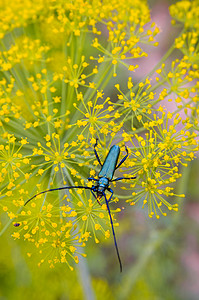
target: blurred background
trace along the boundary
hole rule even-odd
[[[172,211],[168,216],[158,219],[149,219],[147,212],[137,205],[132,207],[124,204],[125,208],[120,215],[120,226],[116,228],[117,239],[123,264],[123,273],[120,274],[112,237],[103,243],[97,244],[92,240],[86,246],[87,259],[82,258],[79,263],[72,272],[63,265],[57,263],[56,269],[51,269],[47,266],[38,267],[34,255],[29,259],[26,254],[27,250],[23,241],[16,242],[11,236],[14,228],[9,228],[0,239],[0,300],[9,299],[13,300],[24,299],[74,300],[89,299],[120,299],[169,300],[199,300],[199,294],[199,176],[199,162],[196,158],[188,167],[182,170],[183,177],[178,180],[175,192],[187,194],[184,199],[172,199],[171,203],[179,202],[179,212]],[[140,68],[134,73],[134,81],[139,81],[152,69],[165,53],[173,42],[179,29],[172,27],[168,7],[176,1],[148,1],[151,9],[152,20],[157,24],[161,31],[157,38],[160,46],[151,48],[150,56],[139,61]],[[85,268],[85,274],[90,273],[90,281],[82,283],[78,268]],[[118,183],[118,193],[121,193],[120,188]]]

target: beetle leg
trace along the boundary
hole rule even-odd
[[[95,148],[96,148],[98,139],[96,137],[96,142],[94,146],[94,152],[97,159],[100,165],[102,166],[102,164],[99,157],[97,152]]]
[[[113,195],[113,190],[111,188],[107,188],[107,189],[111,194],[110,198],[107,200],[109,203]]]
[[[95,191],[96,193],[96,188],[94,185],[91,189],[91,191],[94,197],[97,201],[100,206],[102,206],[102,205],[94,193]]]
[[[137,177],[119,177],[113,180],[110,181],[112,182],[117,181],[125,179],[134,179]]]
[[[90,180],[88,181],[95,180],[93,181],[97,181],[99,180],[92,177],[90,177],[86,179]]]
[[[128,149],[125,145],[125,149],[127,154],[126,155],[119,163],[116,167],[115,169],[119,168],[124,162],[127,158],[128,156]]]

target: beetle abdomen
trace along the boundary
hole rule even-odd
[[[107,179],[112,180],[116,167],[118,160],[120,152],[120,149],[118,145],[113,145],[110,149],[109,153],[107,155],[103,165],[100,172],[99,171],[99,175],[98,173],[99,178],[104,177],[109,178]]]

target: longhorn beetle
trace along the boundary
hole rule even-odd
[[[125,145],[126,154],[118,164],[118,160],[120,152],[120,147],[117,145],[113,145],[110,149],[107,155],[103,164],[101,162],[98,154],[96,150],[98,138],[94,146],[94,152],[98,162],[101,167],[101,169],[98,175],[98,179],[91,177],[88,178],[89,181],[94,181],[97,183],[91,187],[81,186],[67,186],[56,188],[46,190],[39,193],[35,195],[25,202],[24,206],[26,205],[33,199],[37,196],[48,192],[67,189],[89,189],[92,193],[95,198],[101,206],[99,200],[104,197],[106,204],[111,224],[114,241],[116,251],[120,267],[120,272],[122,272],[122,265],[117,244],[113,223],[111,214],[109,206],[109,203],[113,195],[113,190],[109,187],[109,183],[112,182],[121,180],[126,179],[134,179],[137,177],[120,177],[113,179],[114,174],[115,170],[121,166],[128,157],[128,150]],[[108,190],[112,194],[108,200],[104,191]],[[16,222],[15,227],[20,226]]]

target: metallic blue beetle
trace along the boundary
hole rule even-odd
[[[94,152],[97,159],[101,167],[101,169],[98,175],[98,179],[91,177],[87,179],[97,182],[92,187],[80,186],[68,186],[58,188],[50,189],[43,191],[35,195],[26,202],[24,206],[28,204],[32,199],[41,194],[53,191],[68,189],[89,189],[97,200],[100,205],[102,204],[98,201],[103,197],[104,197],[106,204],[110,220],[116,250],[120,267],[120,271],[122,272],[122,265],[117,244],[113,223],[111,214],[109,206],[109,203],[113,195],[113,190],[109,187],[109,183],[112,182],[121,180],[126,179],[134,179],[137,177],[120,177],[113,179],[114,174],[115,170],[121,166],[128,157],[128,150],[126,146],[125,147],[126,151],[126,155],[117,165],[120,152],[120,147],[114,144],[110,149],[107,155],[103,164],[101,163],[100,159],[96,150],[98,138],[94,146]],[[108,200],[104,191],[108,190],[112,194]],[[19,226],[17,222],[14,226]]]

